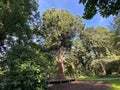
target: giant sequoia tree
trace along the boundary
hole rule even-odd
[[[75,35],[76,31],[80,31],[83,27],[85,25],[83,25],[81,20],[80,17],[74,17],[72,14],[65,10],[61,10],[52,9],[45,11],[43,14],[42,23],[42,27],[39,33],[40,33],[40,34],[43,38],[44,40],[45,38],[45,44],[46,48],[49,48],[49,50],[57,50],[58,56],[57,54],[58,58],[58,63],[56,78],[64,78],[64,71],[63,56],[64,52],[63,51],[64,49],[71,48],[72,43],[71,40]]]

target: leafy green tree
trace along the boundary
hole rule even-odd
[[[74,36],[75,36],[77,30],[79,33],[82,28],[83,30],[84,25],[82,23],[81,18],[77,16],[75,18],[72,14],[65,10],[61,10],[52,9],[45,11],[43,14],[42,20],[42,24],[41,29],[39,33],[45,41],[44,47],[45,45],[48,51],[56,51],[58,58],[58,62],[57,75],[56,77],[64,78],[64,69],[63,58],[64,50],[68,50],[66,49],[71,48],[72,43],[71,41]]]
[[[79,73],[88,74],[92,74],[90,73],[91,71],[91,62],[95,59],[99,59],[104,57],[107,56],[111,55],[112,52],[111,47],[112,49],[111,39],[112,33],[105,28],[103,27],[99,27],[95,28],[91,27],[81,31],[79,35],[77,36],[76,37],[73,41],[73,51],[72,49],[73,53],[74,51],[73,56],[71,55],[69,56],[72,56],[71,58],[75,57],[73,58],[75,58],[79,61],[75,62],[77,63],[76,65],[73,60],[74,65],[74,67],[77,67],[78,69],[79,71],[80,69]],[[100,64],[103,68],[101,69],[105,70],[104,65],[101,61]],[[76,66],[78,65],[79,67]]]
[[[31,28],[31,25],[34,24],[35,24],[38,14],[37,9],[37,1],[35,0],[0,0],[0,13],[1,11],[0,16],[0,47],[3,49],[5,49],[4,45],[6,44],[5,42],[7,38],[7,41],[10,41],[9,37],[15,36],[14,37],[18,38],[18,42],[21,43],[24,41],[26,41],[26,42],[30,39],[32,38],[33,30],[35,28]],[[0,51],[1,53],[1,48]]]
[[[4,73],[3,76],[0,76],[1,77],[0,82],[3,82],[0,85],[0,89],[3,90],[9,89],[10,90],[44,90],[46,87],[46,81],[47,75],[46,75],[48,71],[49,61],[48,61],[49,59],[44,53],[34,49],[32,49],[26,46],[16,45],[11,48],[11,49],[6,55],[2,61],[2,69],[4,69]]]
[[[96,58],[98,58],[106,55],[110,55],[111,52],[110,52],[112,48],[111,42],[112,38],[111,40],[112,33],[105,28],[103,27],[97,27],[96,29],[92,28],[87,28],[87,30],[84,30],[82,34],[82,36],[83,44],[87,44],[86,48],[90,48],[87,50],[93,50]]]
[[[75,55],[77,54],[76,50],[72,49],[69,51],[67,51],[65,61],[64,59],[65,67],[65,74],[68,76],[72,77],[76,77],[76,76],[81,74],[82,70],[81,67],[82,69],[81,64],[80,62],[79,64],[79,61],[76,57]]]
[[[113,28],[113,30],[112,30],[114,34],[112,40],[113,38],[112,43],[113,41],[113,46],[114,50],[117,55],[120,55],[120,51],[119,53],[120,49],[120,14],[114,18],[114,22],[112,26]]]
[[[105,17],[109,17],[111,15],[117,15],[120,11],[120,5],[119,7],[120,3],[120,0],[79,0],[79,3],[81,3],[85,6],[84,13],[83,17],[87,19],[89,19],[93,18],[94,15],[98,12],[99,12],[101,16]]]
[[[81,74],[88,74],[89,66],[90,61],[91,63],[92,58],[91,51],[91,47],[89,46],[87,46],[87,42],[84,42],[84,40],[82,40],[82,36],[80,34],[80,38],[79,36],[74,39],[73,42],[73,48],[74,46],[73,50],[74,56],[77,60],[78,66],[78,68],[75,64],[75,67],[77,67],[79,71],[77,71]],[[81,33],[82,35],[83,30]]]
[[[67,53],[66,60],[65,64],[66,63],[67,63],[66,68],[66,72],[67,74],[72,72],[74,74],[88,74],[86,75],[92,74],[93,68],[92,69],[91,64],[95,59],[99,59],[99,60],[98,64],[94,64],[99,66],[97,66],[102,74],[103,71],[105,73],[106,71],[104,62],[101,59],[101,58],[107,60],[106,56],[111,56],[113,52],[112,49],[112,44],[111,42],[113,33],[108,30],[107,29],[103,27],[99,27],[95,28],[91,27],[92,28],[88,28],[84,30],[81,30],[79,34],[78,32],[76,36],[72,41],[73,43],[71,51]]]

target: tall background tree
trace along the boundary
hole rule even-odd
[[[114,32],[113,39],[113,47],[115,51],[116,54],[119,55],[120,55],[120,13],[115,17],[114,18],[114,22],[112,26],[112,31]]]
[[[91,27],[92,28],[86,28],[86,29],[81,31],[81,33],[75,37],[72,41],[73,41],[73,45],[71,50],[68,54],[66,60],[68,60],[65,63],[69,64],[67,65],[67,69],[66,71],[67,73],[72,72],[74,74],[85,74],[83,75],[88,74],[86,75],[91,74],[92,74],[91,63],[93,63],[95,61],[100,61],[95,65],[98,65],[99,64],[101,68],[99,72],[101,73],[99,74],[105,75],[106,73],[106,71],[104,63],[102,60],[107,61],[105,62],[109,61],[107,57],[109,57],[110,58],[113,54],[113,47],[111,42],[112,40],[111,36],[112,38],[113,33],[108,30],[107,29],[103,27],[99,27],[95,28]],[[67,62],[68,61],[68,63]]]
[[[111,55],[111,48],[112,50],[111,39],[112,33],[110,31],[103,27],[96,27],[98,28],[93,29],[95,28],[88,28],[84,31],[83,32],[82,38],[83,42],[83,44],[86,48],[90,54],[90,59],[94,60],[95,59],[99,59],[99,63],[102,68],[101,67],[102,71],[102,74],[105,75],[106,75],[105,67],[104,66],[101,60],[101,58],[103,58],[107,56]],[[94,58],[91,57],[94,56]]]

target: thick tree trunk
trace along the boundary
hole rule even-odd
[[[63,56],[63,51],[61,47],[60,47],[58,51],[58,63],[57,68],[56,77],[54,78],[60,79],[64,79],[65,77],[64,73],[64,69]]]

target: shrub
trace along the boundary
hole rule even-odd
[[[46,64],[48,64],[48,60],[46,56],[41,52],[37,52],[39,51],[30,48],[26,46],[16,45],[17,46],[13,46],[10,51],[6,54],[5,58],[2,63],[3,65],[4,70],[6,71],[2,77],[1,83],[2,82],[0,89],[1,90],[44,90],[46,87],[46,81],[45,83],[47,70],[48,65]]]

